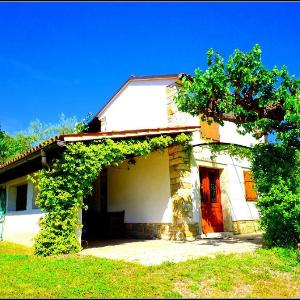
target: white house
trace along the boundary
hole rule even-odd
[[[85,200],[89,208],[87,213],[83,213],[83,221],[89,238],[98,238],[116,233],[124,221],[125,235],[146,238],[155,238],[192,240],[202,235],[217,232],[247,233],[258,231],[257,221],[259,217],[255,204],[256,195],[253,189],[248,160],[239,160],[224,154],[214,157],[206,143],[213,141],[223,143],[232,143],[249,147],[259,142],[249,135],[244,136],[238,135],[235,124],[226,122],[223,127],[216,124],[209,126],[199,118],[178,111],[173,99],[178,87],[178,74],[174,75],[130,77],[117,92],[97,114],[90,123],[90,131],[84,134],[67,135],[53,138],[46,146],[41,145],[31,149],[19,157],[0,166],[0,186],[5,197],[7,210],[3,228],[3,239],[26,244],[32,244],[32,239],[39,229],[37,222],[43,213],[37,208],[34,202],[35,193],[33,185],[27,179],[27,175],[43,167],[45,159],[55,155],[55,151],[60,151],[60,143],[103,138],[123,138],[188,132],[192,134],[192,151],[189,157],[180,146],[173,146],[161,152],[155,152],[146,157],[131,158],[118,166],[110,166],[101,173],[95,182],[93,195]],[[188,213],[184,222],[178,221],[178,205],[180,196],[187,200],[185,209]]]

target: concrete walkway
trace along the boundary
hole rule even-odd
[[[191,242],[170,241],[162,240],[149,240],[127,239],[110,240],[98,241],[93,243],[89,243],[89,247],[80,252],[81,255],[90,255],[98,257],[123,260],[127,261],[136,262],[145,265],[153,265],[160,264],[166,261],[177,262],[199,257],[204,256],[214,257],[217,254],[241,253],[253,251],[261,246],[261,234],[246,234],[244,235],[233,235],[232,237],[208,239],[201,239]]]

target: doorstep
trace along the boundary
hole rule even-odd
[[[233,237],[233,233],[231,232],[211,232],[213,233],[209,233],[198,235],[197,238],[202,239],[214,239],[218,238],[221,239],[226,238]]]

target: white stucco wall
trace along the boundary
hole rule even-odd
[[[129,171],[127,162],[115,167],[109,167],[108,172],[108,211],[115,211],[125,210],[125,223],[168,223],[172,221],[172,207],[170,194],[169,161],[167,151],[162,154],[158,151],[146,157],[136,158],[136,165],[129,165]],[[174,80],[160,80],[133,81],[122,91],[99,117],[106,119],[106,131],[151,128],[168,127],[166,86],[175,81]],[[230,221],[258,219],[258,213],[254,202],[246,202],[245,197],[243,174],[243,169],[248,169],[250,164],[246,161],[238,161],[231,158],[227,155],[219,155],[212,163],[210,151],[204,147],[194,147],[192,160],[193,206],[193,221],[198,223],[201,219],[199,166],[217,168],[221,169],[221,194],[224,218],[224,222],[230,226]],[[43,214],[40,209],[32,209],[33,185],[29,182],[27,196],[27,211],[8,211],[5,221],[3,236],[5,240],[32,245],[32,239],[39,230],[37,222]],[[258,141],[249,135],[241,136],[236,131],[236,125],[225,121],[225,126],[220,126],[220,141],[250,146]],[[26,176],[6,183],[9,210],[13,210],[15,206],[16,189],[12,187],[26,182]],[[196,126],[200,125],[198,117],[193,117],[186,113],[178,112],[173,126]],[[207,142],[201,138],[199,130],[193,134],[193,144]]]
[[[28,246],[32,246],[34,242],[33,238],[39,231],[38,221],[44,214],[38,209],[33,208],[32,205],[34,194],[33,190],[34,188],[32,183],[27,181],[26,177],[22,177],[8,182],[5,185],[7,193],[7,213],[5,219],[3,230],[3,240],[23,244]],[[27,193],[27,206],[26,210],[20,211],[14,211],[16,206],[15,202],[16,196],[16,190],[15,186],[18,185],[24,184],[28,182]]]
[[[139,81],[130,83],[114,100],[106,110],[99,117],[106,117],[106,131],[146,128],[168,127],[167,112],[167,101],[166,86],[172,84],[175,80],[150,80],[148,81]],[[221,183],[222,201],[225,223],[229,224],[233,220],[250,220],[258,218],[258,213],[254,202],[247,202],[245,198],[243,170],[250,167],[248,161],[238,161],[226,155],[220,155],[216,157],[214,163],[211,160],[211,152],[206,148],[194,147],[194,157],[192,161],[193,202],[194,208],[193,222],[201,221],[199,166],[221,168]],[[166,205],[165,196],[159,196],[160,192],[155,189],[153,197],[149,194],[144,195],[144,191],[147,180],[143,182],[142,178],[149,175],[148,171],[136,166],[136,170],[127,174],[117,169],[110,169],[109,178],[115,182],[115,187],[109,186],[109,208],[117,210],[127,209],[126,222],[167,222],[171,220],[170,202]],[[250,135],[241,136],[236,130],[236,125],[226,121],[224,126],[220,126],[220,142],[233,143],[249,146],[259,142]],[[171,126],[200,126],[199,117],[193,117],[187,113],[177,112]],[[193,145],[208,142],[201,138],[200,131],[193,133]],[[154,198],[156,202],[155,208],[146,206],[152,204]],[[134,186],[135,193],[128,188],[124,186]],[[165,189],[169,187],[169,181],[165,178],[166,185]],[[164,167],[168,170],[167,158]],[[140,204],[141,197],[145,200]]]
[[[166,127],[170,126],[168,123],[167,104],[168,106],[167,92],[167,86],[174,83],[175,79],[155,80],[151,80],[130,82],[113,100],[105,110],[99,114],[98,118],[105,118],[105,131],[140,129]],[[239,134],[235,124],[226,121],[224,126],[219,126],[220,138],[220,142],[234,143],[246,146],[251,146],[259,142],[249,134],[244,136]],[[171,126],[200,126],[200,121],[198,116],[191,116],[190,114],[177,111],[174,116]],[[200,132],[197,137],[193,142],[207,142],[200,138]]]
[[[250,163],[246,160],[239,160],[232,158],[228,155],[219,155],[212,160],[212,154],[208,147],[195,146],[209,141],[202,139],[200,131],[193,132],[192,146],[193,144],[192,168],[193,194],[194,200],[194,208],[193,221],[198,222],[201,218],[201,204],[199,170],[199,166],[220,169],[220,180],[224,227],[231,231],[231,221],[246,220],[253,220],[259,218],[258,212],[254,202],[248,202],[245,198],[245,190],[244,185],[243,170],[250,170]],[[249,134],[242,136],[237,131],[237,126],[230,122],[224,122],[224,126],[219,126],[220,142],[227,143],[232,143],[250,147],[264,140],[263,139],[257,140]],[[177,112],[172,123],[178,126],[200,126],[200,122],[199,117],[193,117],[188,114],[181,112]]]
[[[167,127],[167,111],[166,90],[166,86],[175,80],[152,80],[150,81],[136,81],[129,83],[127,87],[117,96],[104,113],[98,117],[106,118],[106,126],[105,131],[137,129],[150,128]]]
[[[32,246],[34,242],[33,239],[35,235],[39,232],[39,227],[37,223],[40,218],[43,214],[38,211],[27,211],[22,213],[18,212],[12,213],[8,213],[5,218],[4,228],[3,235],[3,240],[18,243],[23,244],[27,246]]]
[[[227,176],[228,188],[228,192],[230,196],[230,200],[232,209],[232,221],[245,220],[251,220],[259,218],[258,212],[255,206],[255,202],[250,201],[246,201],[245,196],[244,177],[243,170],[247,169],[242,167],[246,166],[241,163],[236,164],[232,163],[227,165]]]
[[[147,157],[136,158],[136,165],[130,165],[129,171],[127,161],[118,166],[108,168],[108,211],[116,211],[125,210],[125,223],[158,223],[160,222],[167,223],[172,221],[172,209],[170,193],[169,168],[169,162],[167,150],[161,153],[158,151],[151,154]]]
[[[224,125],[225,126],[219,126],[220,138],[220,142],[232,143],[247,146],[251,146],[258,143],[264,139],[256,140],[251,134],[241,135],[237,132],[237,127],[234,123],[228,122],[226,121]]]
[[[223,154],[217,156],[212,162],[211,157],[211,153],[209,149],[205,147],[194,147],[193,152],[192,163],[194,171],[192,173],[194,185],[194,190],[199,189],[200,185],[199,167],[215,168],[220,169],[220,176],[221,196],[223,215],[224,226],[230,231],[231,229],[231,221],[248,220],[254,220],[259,218],[258,212],[254,202],[248,202],[245,198],[245,191],[243,170],[249,170],[250,165],[247,160],[238,160]],[[201,219],[200,198],[200,192],[194,193],[195,197],[194,201],[199,204],[194,207],[199,208],[194,211],[194,221]]]

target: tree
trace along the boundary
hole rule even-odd
[[[203,114],[203,119],[210,117],[216,122],[222,125],[224,121],[229,121],[235,123],[243,133],[251,133],[258,138],[275,131],[277,133],[285,133],[285,135],[279,135],[280,139],[288,137],[291,142],[299,146],[300,124],[300,80],[289,74],[285,66],[280,69],[275,67],[271,70],[267,70],[263,65],[261,59],[261,51],[260,46],[256,44],[250,52],[244,53],[237,49],[226,64],[220,54],[211,49],[207,53],[207,63],[208,67],[206,71],[196,69],[194,77],[182,74],[182,86],[176,99],[180,110],[195,115]]]
[[[90,117],[90,114],[80,121],[75,117],[66,118],[63,112],[59,117],[58,123],[54,124],[42,122],[38,119],[30,123],[27,129],[14,135],[10,135],[2,130],[0,129],[0,164],[17,156],[24,152],[30,148],[39,144],[52,137],[56,135],[74,133],[78,133],[84,131],[87,127],[87,122]]]
[[[30,138],[20,133],[15,136],[12,136],[8,134],[0,129],[0,164],[1,164],[10,159],[24,152],[28,149],[30,148]]]
[[[202,120],[206,120],[209,124],[214,121],[222,125],[227,121],[235,123],[241,134],[251,133],[257,139],[274,132],[277,140],[275,144],[257,144],[252,151],[252,169],[259,197],[257,205],[260,212],[261,225],[265,232],[264,237],[269,246],[288,246],[300,243],[300,157],[299,153],[300,143],[300,79],[290,76],[285,66],[280,69],[276,67],[268,71],[262,64],[260,46],[256,44],[250,52],[244,53],[236,49],[225,64],[220,54],[211,49],[207,53],[207,70],[196,69],[193,77],[185,74],[181,75],[181,84],[177,97],[175,97],[179,110],[189,113],[194,116],[201,115]]]

